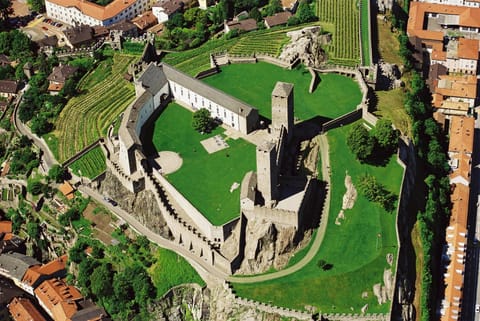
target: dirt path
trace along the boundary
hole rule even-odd
[[[321,135],[319,140],[322,166],[322,177],[326,184],[326,193],[325,202],[317,234],[308,253],[296,264],[290,267],[280,271],[264,275],[244,277],[234,276],[230,276],[226,279],[233,283],[256,283],[275,279],[283,277],[298,271],[306,266],[315,256],[319,249],[324,237],[328,221],[330,202],[330,174],[329,151],[328,141],[326,135]]]

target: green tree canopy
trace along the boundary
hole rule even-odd
[[[375,144],[375,140],[370,136],[368,131],[362,123],[355,123],[347,135],[347,144],[351,151],[355,154],[356,158],[363,162],[370,158],[374,150]]]
[[[319,19],[316,17],[312,7],[307,1],[301,1],[297,9],[296,16],[298,19],[299,23],[305,23],[315,21]]]
[[[376,139],[378,145],[382,148],[389,151],[393,150],[397,147],[398,143],[398,139],[399,135],[397,130],[393,129],[391,120],[385,119],[386,118],[382,118],[378,120],[373,131],[374,138]]]
[[[283,11],[283,8],[280,0],[270,0],[268,5],[263,9],[263,14],[264,12],[265,16],[271,16],[275,14]]]
[[[66,169],[60,165],[56,164],[49,169],[48,176],[49,178],[57,183],[61,183],[64,179],[66,174]]]
[[[192,125],[195,130],[199,132],[209,132],[212,130],[212,126],[213,122],[211,117],[210,115],[210,111],[204,108],[201,109],[193,113]]]

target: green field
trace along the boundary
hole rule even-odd
[[[55,130],[46,140],[58,161],[63,162],[99,138],[105,135],[108,127],[132,101],[135,95],[133,85],[123,79],[123,75],[126,71],[129,64],[135,60],[135,56],[128,56],[114,53],[113,57],[108,57],[94,70],[85,76],[79,83],[78,88],[81,94],[69,100],[69,101],[60,114],[55,124]]]
[[[386,167],[376,167],[359,163],[351,153],[346,145],[346,135],[351,125],[328,131],[328,137],[330,148],[331,180],[331,202],[329,219],[325,236],[320,249],[313,260],[303,269],[286,277],[256,284],[234,284],[234,290],[240,296],[291,308],[304,309],[306,305],[316,306],[322,313],[360,313],[360,309],[368,303],[368,312],[388,312],[390,303],[379,305],[372,289],[373,284],[382,282],[384,269],[389,267],[386,261],[386,253],[397,254],[397,244],[395,222],[396,213],[387,213],[379,205],[369,202],[360,193],[352,210],[345,210],[345,219],[340,221],[342,225],[336,225],[335,220],[342,206],[342,199],[346,189],[344,183],[346,170],[351,177],[355,186],[360,176],[366,173],[373,175],[390,190],[399,193],[403,169],[398,165],[394,155]],[[333,267],[325,272],[316,265],[319,260],[324,260]],[[362,298],[362,292],[367,292],[368,298]]]
[[[360,3],[361,15],[360,19],[361,23],[361,38],[362,56],[363,60],[362,63],[364,66],[368,66],[371,64],[369,52],[370,50],[370,40],[369,36],[370,32],[369,17],[369,12],[368,8],[370,1],[368,0],[361,0]]]
[[[169,290],[173,287],[181,284],[190,283],[196,283],[204,287],[205,283],[195,270],[186,260],[173,252],[159,247],[155,255],[156,261],[148,270],[148,271],[157,290],[157,297],[161,297]]]
[[[87,153],[79,159],[71,164],[70,167],[72,169],[73,173],[79,176],[84,176],[91,179],[95,178],[106,170],[106,161],[105,156],[100,147],[96,147]]]
[[[359,13],[357,0],[318,0],[317,12],[321,25],[328,24],[333,24],[332,37],[333,35],[332,43],[325,47],[328,53],[329,61],[336,64],[345,65],[355,65],[360,63],[359,25]]]
[[[174,151],[180,154],[183,160],[182,167],[176,172],[170,174],[166,177],[175,187],[182,194],[214,225],[221,225],[234,218],[239,216],[239,188],[230,193],[230,187],[234,182],[241,183],[245,173],[251,170],[255,170],[255,146],[241,139],[225,139],[230,147],[209,155],[199,142],[205,139],[224,132],[223,128],[217,128],[212,133],[203,135],[193,130],[191,125],[192,113],[179,105],[172,103],[164,110],[155,123],[153,131],[153,144],[158,151]]]
[[[354,110],[361,100],[361,94],[358,84],[350,78],[335,74],[321,74],[319,84],[312,94],[308,92],[311,79],[311,75],[302,65],[292,70],[288,70],[266,63],[259,63],[255,64],[235,64],[223,66],[220,73],[203,79],[207,83],[250,104],[259,110],[260,115],[271,119],[271,93],[277,81],[289,82],[294,84],[294,101],[295,117],[302,120],[307,120],[319,116],[334,118]]]

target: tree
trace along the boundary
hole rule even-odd
[[[210,111],[204,108],[203,108],[193,113],[192,125],[194,129],[200,132],[210,132],[212,129],[212,124],[213,122],[210,115]]]
[[[394,151],[398,144],[398,139],[399,135],[397,130],[393,129],[391,120],[385,119],[386,118],[382,118],[378,120],[378,121],[373,131],[374,138],[375,138],[378,145],[380,147],[387,151]]]
[[[41,115],[35,116],[33,117],[31,123],[31,127],[30,125],[32,132],[33,132],[39,136],[41,136],[49,132],[53,129],[53,124],[48,121],[44,115],[40,114]]]
[[[260,12],[257,7],[253,7],[249,12],[249,18],[255,19],[258,23],[259,22],[262,20],[262,16]]]
[[[48,173],[48,176],[49,178],[57,183],[61,183],[64,179],[67,171],[66,170],[65,168],[57,164],[54,164],[50,169]]]
[[[36,181],[28,180],[27,183],[27,191],[33,195],[38,195],[42,193],[44,188],[44,183],[43,185],[40,181]]]
[[[28,236],[32,239],[37,240],[39,239],[40,231],[40,227],[37,222],[31,221],[27,223],[27,232]]]
[[[41,12],[45,12],[45,4],[44,0],[27,0],[27,2],[29,6],[32,11]]]
[[[270,0],[268,6],[264,8],[264,11],[263,11],[266,16],[272,16],[276,13],[282,12],[283,10],[283,8],[280,0]]]
[[[386,210],[389,212],[393,211],[395,208],[395,202],[397,198],[395,194],[389,191],[381,184],[377,181],[375,177],[371,175],[365,174],[360,178],[359,187],[360,192],[370,201],[378,203]]]
[[[98,298],[103,298],[111,295],[112,291],[112,287],[113,277],[111,265],[106,263],[102,263],[101,265],[94,270],[90,276],[91,292]]]
[[[287,24],[287,26],[294,26],[299,24],[300,22],[297,16],[292,16],[288,19]]]
[[[296,16],[297,18],[298,16],[299,23],[305,23],[310,22],[318,20],[317,19],[311,5],[306,1],[301,1],[297,9]]]
[[[356,123],[348,133],[347,136],[347,144],[351,150],[356,156],[356,158],[363,162],[364,161],[368,160],[371,156],[373,152],[375,145],[375,140],[370,137],[369,133],[362,123]]]

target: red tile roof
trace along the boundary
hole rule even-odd
[[[8,306],[9,311],[14,321],[47,321],[35,307],[29,299],[20,297],[17,297],[12,300]]]

